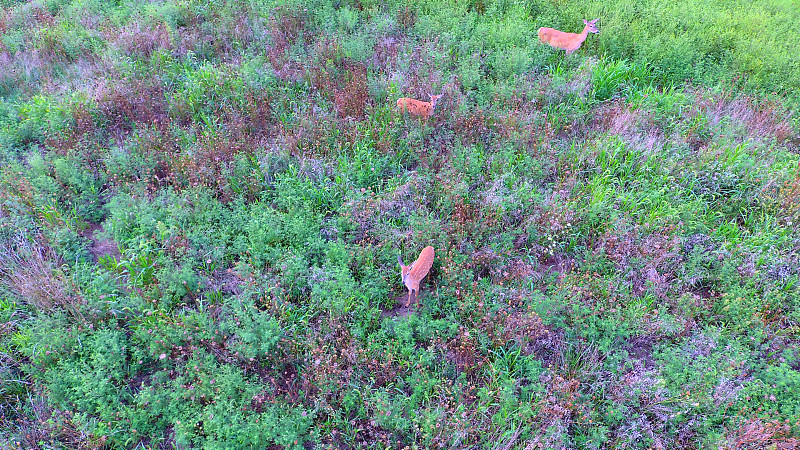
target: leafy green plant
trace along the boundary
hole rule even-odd
[[[611,99],[616,95],[631,96],[630,92],[645,89],[652,83],[652,70],[647,63],[639,65],[635,64],[631,64],[624,60],[610,62],[606,61],[600,61],[597,66],[592,69],[592,89],[595,99],[602,101]]]

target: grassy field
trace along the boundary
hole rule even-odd
[[[0,2],[0,448],[489,448],[495,449],[726,448],[794,448],[800,445],[800,234],[800,67],[797,1],[400,1],[17,1]],[[422,284],[419,308],[406,308],[397,255],[409,263],[429,244],[436,250],[433,268]],[[570,56],[537,42],[541,25],[579,33],[583,20],[597,18],[601,31]],[[424,120],[397,113],[397,97],[427,98],[428,93],[443,94],[432,117]]]

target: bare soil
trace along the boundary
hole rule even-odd
[[[102,256],[111,255],[117,258],[121,256],[119,250],[117,243],[110,239],[103,239],[99,237],[105,232],[101,224],[90,224],[88,228],[81,233],[82,236],[90,239],[91,243],[89,250],[95,263]]]
[[[382,315],[385,317],[405,317],[413,313],[416,309],[416,298],[412,296],[412,302],[410,303],[411,307],[406,307],[408,299],[408,294],[407,292],[398,296],[394,299],[395,305],[392,309],[383,310]]]

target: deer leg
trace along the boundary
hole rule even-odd
[[[406,307],[409,308],[410,306],[412,295],[412,290],[410,287],[409,290]]]

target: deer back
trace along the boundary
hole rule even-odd
[[[559,31],[552,28],[540,28],[538,34],[541,42],[545,43],[557,48],[564,49],[568,49],[577,44],[579,46],[582,41],[582,36],[578,34]]]
[[[434,248],[431,246],[427,246],[422,251],[419,257],[410,267],[406,276],[406,278],[414,281],[418,284],[420,280],[426,276],[430,270],[432,266],[434,258]]]
[[[564,32],[551,28],[543,27],[538,30],[538,35],[541,42],[545,43],[557,48],[572,51],[577,50],[585,40],[589,32],[595,33],[599,33],[596,23],[598,19],[588,21],[584,20],[585,26],[583,30],[580,34]]]
[[[408,98],[399,98],[396,105],[400,108],[401,112],[408,111],[410,115],[423,116],[431,116],[433,109],[433,105],[429,102],[424,102],[419,100]]]

